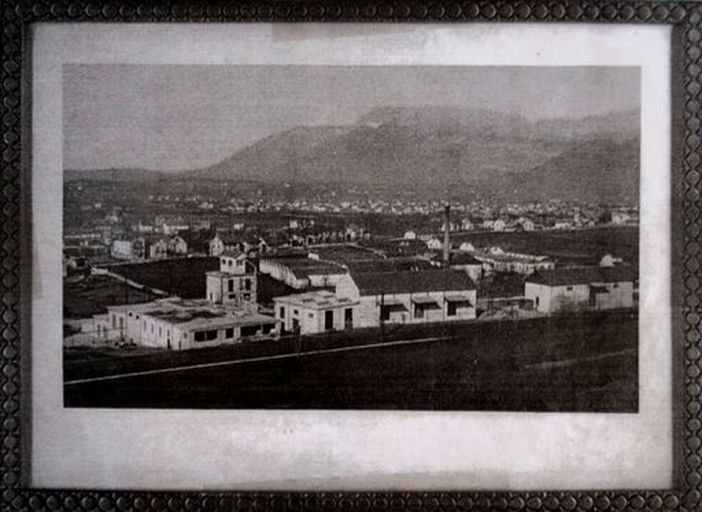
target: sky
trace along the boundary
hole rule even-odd
[[[299,125],[349,125],[372,108],[380,106],[437,106],[459,108],[480,108],[520,114],[531,120],[547,118],[577,118],[620,110],[634,110],[640,107],[640,71],[638,67],[416,66],[366,66],[124,65],[68,64],[63,67],[64,169],[144,168],[165,171],[194,169],[214,164],[266,136]]]

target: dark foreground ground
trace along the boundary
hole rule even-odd
[[[366,348],[359,346],[380,341],[378,330],[296,340],[283,340],[176,353],[160,353],[129,356],[77,351],[66,352],[64,360],[64,400],[67,407],[237,408],[390,409],[532,411],[631,412],[638,411],[638,333],[636,313],[623,311],[566,317],[387,329],[383,343],[442,336],[440,340]],[[164,368],[213,363],[291,353],[286,358],[159,372]],[[335,348],[357,345],[356,350],[304,355],[304,351]],[[95,381],[88,379],[142,370],[153,373]]]

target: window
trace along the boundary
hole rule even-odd
[[[344,325],[346,329],[351,329],[353,326],[353,309],[351,308],[346,308],[344,312]]]
[[[299,315],[299,310],[295,309],[293,311],[294,316],[295,315]]]
[[[538,308],[539,304],[539,297],[537,297],[539,296],[535,297],[535,304]]]
[[[247,301],[251,299],[251,294],[249,293],[244,293],[242,297],[243,299]]]
[[[112,327],[115,328],[116,328],[116,316],[113,314],[111,318],[112,323]]]
[[[314,313],[310,312],[309,314],[308,312],[308,318],[312,319],[313,317],[314,319]]]
[[[163,336],[162,335],[162,328],[160,325],[158,330],[159,332],[159,337]]]
[[[573,291],[573,286],[567,286],[566,289],[568,291]]]
[[[154,334],[154,325],[152,321],[151,326],[151,334]]]
[[[423,318],[424,316],[424,309],[418,305],[415,305],[414,312],[414,318]]]
[[[241,335],[242,337],[253,336],[257,334],[260,327],[259,325],[250,325],[248,326],[242,326],[241,329]]]
[[[228,292],[233,292],[234,290],[234,280],[232,279],[228,281]]]
[[[225,258],[221,258],[221,264],[224,265],[226,264],[226,260]]]
[[[285,318],[285,307],[282,307],[282,305],[279,309],[279,317],[281,318]]]
[[[194,333],[194,340],[197,342],[211,341],[217,338],[217,330],[212,330],[208,331],[200,331]]]
[[[252,284],[250,279],[245,279],[244,282],[244,289],[248,291],[249,290],[251,290],[251,284]]]
[[[130,318],[133,316],[132,312],[129,312],[128,315]]]
[[[124,325],[124,319],[125,318],[121,317],[119,319],[119,328],[122,329],[123,329]]]
[[[456,316],[457,310],[457,304],[454,302],[448,302],[447,307],[447,316]]]
[[[613,286],[613,288],[617,288],[619,287],[619,283],[614,283]]]
[[[390,318],[390,310],[388,307],[382,306],[381,307],[381,320],[386,321],[388,321]]]
[[[225,331],[225,338],[226,338],[230,339],[234,337],[234,328],[227,328]]]
[[[324,326],[325,330],[330,331],[328,330],[333,330],[334,322],[334,314],[333,310],[329,310],[324,312]]]

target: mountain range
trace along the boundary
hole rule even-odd
[[[273,184],[288,183],[310,183],[375,184],[393,187],[472,187],[479,193],[494,197],[521,200],[552,198],[587,201],[614,201],[637,198],[639,178],[639,113],[628,111],[576,119],[551,119],[532,122],[518,115],[478,109],[455,109],[440,107],[380,107],[369,111],[352,124],[341,126],[298,126],[268,136],[212,166],[175,173],[168,173],[138,169],[115,169],[65,172],[65,179],[107,179],[112,180],[183,179],[250,180]]]

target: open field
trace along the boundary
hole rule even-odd
[[[498,232],[463,232],[452,234],[452,243],[458,244],[468,241],[477,247],[488,246],[498,246],[507,251],[547,255],[557,259],[561,263],[586,265],[597,264],[603,255],[608,254],[623,258],[628,264],[638,265],[639,239],[638,227],[622,226],[608,226],[572,231]]]
[[[147,287],[164,291],[169,295],[177,295],[183,298],[204,298],[206,293],[205,272],[219,269],[219,257],[191,257],[160,260],[138,263],[129,263],[109,266],[109,270],[113,273],[141,284]]]
[[[478,322],[446,326],[401,327],[384,337],[386,343],[423,338],[428,332],[434,340],[382,346],[376,332],[310,338],[225,347],[206,350],[90,360],[66,353],[64,371],[67,380],[200,364],[215,363],[211,366],[166,371],[109,380],[66,385],[64,392],[65,406],[221,408],[405,409],[569,411],[635,412],[638,408],[637,314],[624,311],[521,321]],[[281,358],[248,362],[226,363],[253,357],[262,357],[289,354]],[[357,346],[357,349],[303,355],[307,351]],[[381,345],[363,348],[367,344]]]
[[[134,288],[114,278],[107,276],[89,275],[79,280],[64,280],[63,293],[63,302],[64,318],[69,319],[86,318],[96,314],[102,314],[107,312],[107,307],[111,305],[140,303],[150,301],[153,297],[145,291]]]

